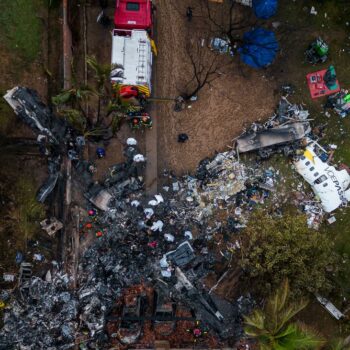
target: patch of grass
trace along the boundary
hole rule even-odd
[[[301,27],[311,27],[315,30],[320,29],[332,29],[336,27],[345,28],[346,24],[349,20],[350,14],[350,3],[346,0],[322,0],[318,1],[310,0],[299,1],[281,0],[279,4],[279,10],[278,15],[280,19],[283,19],[292,24]],[[317,10],[317,15],[309,14],[312,6]]]
[[[3,134],[8,134],[10,130],[10,128],[14,125],[15,121],[15,116],[12,110],[5,100],[1,97],[0,98],[0,135]],[[0,90],[0,96],[3,96],[4,92]]]
[[[60,4],[61,1],[59,0],[47,0],[48,6],[51,8],[59,8]]]
[[[6,212],[2,219],[3,223],[2,227],[6,227],[7,232],[17,233],[25,236],[29,238],[34,235],[38,227],[38,221],[43,219],[45,215],[45,211],[44,206],[40,203],[38,203],[35,197],[37,189],[36,190],[36,185],[33,180],[28,177],[20,176],[17,180],[12,188],[10,193],[8,193],[9,199]]]
[[[5,269],[9,269],[13,266],[15,254],[17,250],[25,251],[26,243],[27,239],[33,238],[40,229],[39,223],[45,216],[45,206],[37,202],[35,196],[37,189],[37,185],[33,179],[31,179],[29,174],[23,174],[19,176],[13,181],[13,177],[6,178],[6,173],[2,178],[3,180],[0,186],[0,197],[4,204],[0,208],[0,239],[0,255],[1,267]]]
[[[41,0],[2,0],[0,3],[0,31],[5,44],[12,50],[13,50],[25,60],[30,63],[36,59],[41,49],[41,41],[42,21],[38,15],[41,7],[47,4]]]

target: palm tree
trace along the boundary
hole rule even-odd
[[[95,86],[79,86],[74,79],[75,87],[63,91],[52,99],[53,103],[57,106],[59,113],[77,130],[86,137],[93,136],[100,136],[108,134],[108,130],[111,130],[113,135],[119,130],[121,123],[125,120],[126,114],[133,111],[138,108],[120,99],[118,95],[119,85],[117,84],[112,88],[116,93],[114,97],[111,90],[110,78],[113,71],[117,70],[118,74],[122,74],[122,66],[113,64],[99,64],[94,56],[89,56],[86,61],[90,69],[94,72]],[[91,111],[97,111],[92,116]],[[95,108],[93,108],[93,103],[96,103]]]
[[[293,317],[306,307],[308,301],[302,300],[298,302],[291,302],[289,299],[290,295],[289,284],[286,279],[273,296],[269,297],[264,308],[255,310],[250,316],[244,316],[245,325],[245,333],[250,337],[256,339],[261,350],[294,350],[317,349],[324,343],[315,333],[300,323],[292,322]]]
[[[88,56],[86,60],[87,63],[89,67],[95,74],[95,78],[97,85],[97,91],[101,93],[105,92],[109,93],[110,89],[109,88],[109,84],[112,73],[115,70],[119,70],[119,74],[122,75],[123,67],[122,65],[114,64],[100,64],[94,56]]]
[[[97,95],[97,92],[92,88],[88,86],[80,86],[76,87],[73,87],[69,89],[63,90],[57,95],[52,98],[53,104],[59,107],[70,104],[74,108],[78,109],[83,112],[84,116],[86,114],[82,106],[82,102],[87,102],[92,96]]]
[[[98,93],[98,97],[97,118],[96,124],[100,126],[101,116],[101,103],[106,102],[111,98],[112,92],[110,88],[111,85],[110,80],[113,72],[117,71],[118,76],[123,76],[123,66],[118,64],[100,64],[94,56],[88,56],[86,61],[90,69],[95,73],[96,89]],[[114,106],[118,101],[113,101]],[[108,110],[107,116],[110,114]]]
[[[348,337],[344,339],[337,339],[331,342],[325,346],[324,350],[350,350],[350,337]]]

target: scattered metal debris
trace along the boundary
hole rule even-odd
[[[339,320],[345,317],[345,316],[340,310],[335,307],[335,305],[325,298],[319,295],[316,295],[317,300],[318,300],[323,307],[335,318],[338,320]]]
[[[327,108],[333,108],[336,112],[337,114],[343,118],[350,114],[350,93],[346,90],[342,90],[334,95],[330,95],[325,106]]]
[[[267,158],[276,151],[282,152],[286,155],[291,155],[296,149],[299,144],[299,141],[309,134],[311,131],[310,125],[307,119],[309,115],[308,111],[303,109],[299,105],[289,103],[287,99],[283,97],[280,102],[277,111],[270,119],[263,124],[255,123],[241,136],[236,141],[236,150],[241,153],[253,151],[258,151],[259,156],[264,159]]]
[[[56,232],[63,228],[63,224],[57,219],[53,217],[49,218],[42,221],[41,220],[40,224],[43,230],[46,231],[49,236],[54,236]]]
[[[52,192],[58,182],[61,175],[62,154],[66,154],[69,159],[78,161],[81,153],[85,144],[84,137],[76,133],[73,129],[69,128],[67,122],[62,118],[58,118],[49,107],[44,104],[39,97],[36,91],[28,88],[18,86],[6,92],[4,98],[12,108],[18,117],[26,124],[30,127],[37,136],[37,141],[40,152],[47,157],[48,163],[48,177],[37,193],[37,200],[43,203]]]
[[[242,314],[247,314],[255,304],[249,295],[230,295],[230,302],[220,295],[219,290],[227,276],[239,279],[240,274],[231,266],[233,253],[241,249],[241,243],[235,236],[246,224],[253,209],[269,198],[276,199],[279,194],[276,187],[280,179],[278,171],[272,168],[264,169],[260,164],[250,165],[241,163],[235,150],[216,154],[200,163],[194,176],[177,177],[165,172],[163,191],[149,198],[143,189],[144,158],[135,139],[128,138],[124,150],[125,161],[112,166],[101,183],[93,183],[90,163],[74,158],[73,163],[87,202],[86,215],[79,215],[76,226],[81,243],[90,235],[96,236],[83,252],[77,268],[79,272],[74,280],[55,262],[42,278],[32,276],[31,264],[21,260],[19,283],[22,299],[16,299],[6,304],[4,326],[0,333],[0,350],[16,344],[18,349],[50,349],[66,350],[79,346],[98,349],[108,343],[130,345],[146,338],[147,322],[151,322],[157,333],[170,338],[184,330],[192,337],[195,329],[221,340],[240,339],[243,333]],[[248,132],[237,140],[237,150],[241,152],[255,150],[271,153],[277,151],[295,155],[300,146],[299,141],[311,131],[306,110],[282,98],[275,114],[265,124],[254,124]],[[321,194],[321,204],[305,196],[297,199],[297,205],[307,213],[309,227],[317,228],[323,217],[323,211],[330,211]],[[41,222],[43,228],[52,237],[63,225],[54,218]],[[322,171],[328,172],[334,168],[323,162]],[[215,273],[215,280],[208,284],[208,275]],[[315,152],[310,160],[315,163],[318,158]],[[304,160],[300,154],[295,166],[299,169],[298,161]],[[304,151],[304,158],[308,157],[311,150]],[[224,218],[216,216],[218,212],[224,212]],[[38,253],[38,260],[44,260],[44,255]],[[316,176],[312,173],[313,181],[318,179],[321,173]],[[73,284],[78,286],[77,290],[72,289]],[[60,174],[57,169],[51,174]]]

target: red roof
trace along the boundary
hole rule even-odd
[[[115,29],[124,29],[128,30],[137,29],[151,29],[152,25],[152,8],[151,10],[152,0],[116,0],[116,6],[114,19]]]

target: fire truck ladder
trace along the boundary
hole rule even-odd
[[[146,41],[141,39],[139,41],[138,53],[139,52],[138,62],[137,71],[138,72],[137,79],[138,79],[137,83],[140,84],[144,84],[146,77],[146,66],[147,62],[146,51]]]

